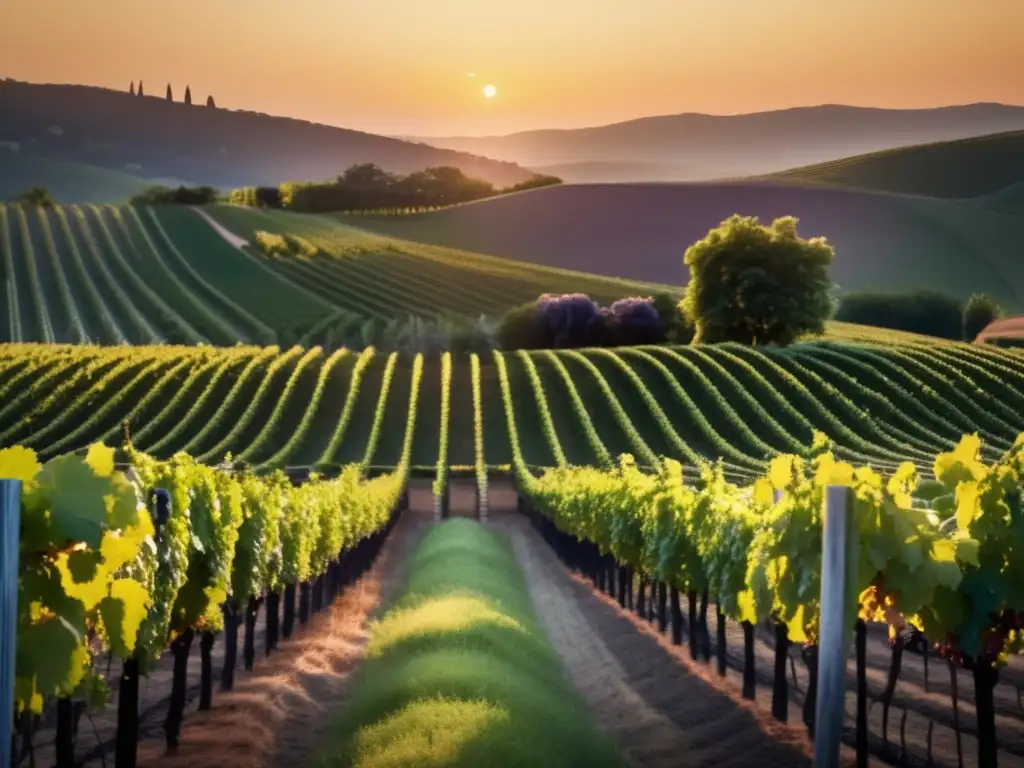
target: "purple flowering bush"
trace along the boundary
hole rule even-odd
[[[619,346],[664,343],[668,334],[661,313],[653,298],[629,297],[618,300],[608,307],[603,307],[584,293],[568,294],[543,294],[535,302],[518,307],[504,316],[498,334],[498,341],[503,349],[547,349]]]

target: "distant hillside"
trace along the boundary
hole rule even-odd
[[[433,145],[471,152],[535,168],[574,163],[593,171],[595,163],[652,163],[664,166],[657,177],[668,180],[697,180],[756,175],[894,147],[1024,129],[1024,107],[995,104],[978,104],[928,109],[900,110],[827,105],[727,116],[684,114],[643,118],[606,126],[567,130],[539,130],[492,137],[454,137],[417,139]],[[567,181],[613,181],[653,179],[650,170],[629,180],[621,177],[611,165],[604,177],[561,175]]]
[[[731,214],[757,215],[764,221],[790,214],[800,217],[799,231],[805,236],[825,235],[838,251],[832,273],[842,292],[877,287],[891,290],[932,289],[967,298],[974,291],[988,292],[1006,307],[1024,307],[1024,266],[1018,261],[1020,217],[987,210],[977,204],[896,196],[850,190],[746,183],[706,183],[702,184],[639,184],[567,185],[538,190],[416,216],[359,220],[359,226],[394,236],[559,267],[636,280],[683,285],[688,278],[682,259],[686,248]]]
[[[84,86],[30,84],[7,80],[0,82],[0,145],[15,145],[36,156],[103,167],[149,178],[175,177],[220,187],[272,184],[293,180],[322,180],[338,174],[354,163],[373,162],[392,172],[405,173],[431,166],[454,165],[470,176],[485,179],[501,187],[529,179],[534,174],[521,167],[468,154],[416,144],[362,132],[258,113],[168,102],[161,96],[134,97],[125,92]]]
[[[968,198],[996,192],[1024,181],[1024,131],[1013,131],[985,136],[892,149],[789,170],[764,177],[770,180],[823,184],[946,198]]]
[[[559,164],[548,166],[534,167],[530,169],[540,174],[555,176],[571,183],[589,183],[654,182],[675,181],[688,174],[688,166],[650,161],[595,161]]]
[[[47,188],[59,202],[72,203],[116,202],[125,200],[153,182],[118,171],[71,162],[51,160],[27,155],[23,152],[0,147],[0,201],[10,200],[34,185]]]
[[[979,198],[978,202],[994,210],[1012,213],[1024,213],[1024,181],[1003,188],[996,192]]]

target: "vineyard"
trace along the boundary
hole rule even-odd
[[[205,463],[219,463],[227,457],[262,469],[352,465],[389,469],[399,466],[410,401],[419,403],[421,418],[411,443],[410,466],[433,475],[449,466],[506,469],[519,449],[528,466],[610,465],[619,454],[632,453],[643,467],[657,468],[661,456],[682,461],[692,472],[698,457],[723,458],[730,478],[749,478],[780,452],[803,452],[817,429],[832,437],[842,458],[890,470],[906,459],[927,469],[936,451],[948,448],[963,434],[976,432],[985,439],[987,457],[999,454],[1024,428],[1024,358],[1016,351],[957,344],[819,342],[777,351],[758,351],[736,345],[524,352],[464,357],[340,350],[328,353],[321,348],[129,346],[6,345],[0,349],[0,444],[28,446],[46,458],[96,443],[119,444],[125,422],[138,449],[165,458],[183,450]]]
[[[493,316],[546,292],[585,291],[607,300],[642,291],[649,294],[651,286],[541,267],[370,235],[327,218],[223,206],[202,213],[173,207],[75,205],[36,209],[0,204],[0,273],[5,283],[4,310],[0,315],[0,341],[119,344],[162,344],[308,343],[331,338],[339,346],[353,336],[356,340],[369,320],[382,327],[395,319]],[[258,243],[257,233],[298,237],[312,246],[312,252],[296,258],[267,254],[257,247],[235,248],[214,226],[222,226],[247,242]]]
[[[229,694],[236,670],[259,668],[257,646],[267,655],[380,566],[379,552],[430,519],[472,515],[505,537],[468,522],[424,537],[422,554],[405,547],[412,575],[392,617],[377,626],[367,651],[366,669],[331,747],[339,762],[366,749],[388,751],[379,734],[382,700],[406,702],[413,735],[423,719],[449,730],[470,710],[420,708],[410,691],[482,690],[515,677],[493,709],[473,716],[501,718],[516,710],[518,731],[491,732],[474,749],[554,754],[563,738],[575,751],[596,739],[577,693],[630,755],[647,755],[652,767],[679,748],[701,757],[695,764],[742,764],[725,746],[700,746],[679,714],[658,721],[672,749],[628,730],[651,726],[654,709],[637,709],[666,695],[633,679],[614,664],[654,663],[769,764],[804,764],[805,752],[751,721],[735,700],[768,687],[775,721],[790,722],[789,700],[802,707],[803,726],[813,731],[825,485],[844,485],[857,512],[850,632],[857,638],[850,685],[857,692],[846,741],[865,762],[868,752],[889,762],[956,766],[1024,762],[1023,670],[1013,653],[1020,649],[1024,356],[1018,348],[962,344],[832,322],[825,337],[777,349],[735,344],[475,352],[413,342],[398,325],[488,319],[543,292],[586,292],[600,302],[664,289],[373,235],[330,218],[217,205],[198,211],[180,207],[0,206],[0,477],[22,480],[17,762],[35,763],[34,743],[52,743],[59,768],[102,760],[113,747],[116,768],[134,768],[138,744],[162,717],[163,740],[175,751],[195,699],[199,710],[215,710],[214,677]],[[680,665],[671,648],[687,643],[689,661],[742,675],[734,696]],[[97,726],[95,750],[83,757],[81,714],[109,701],[117,717]],[[453,681],[443,677],[460,665],[436,662],[472,645],[479,674]],[[552,684],[550,638],[577,689]],[[547,734],[545,724],[565,712],[564,730]],[[140,679],[161,680],[162,694],[140,687]],[[900,711],[898,750],[888,713]]]

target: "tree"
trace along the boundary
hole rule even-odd
[[[212,95],[209,95],[205,105],[209,108],[216,108],[216,105],[214,99]]]
[[[797,219],[791,216],[777,219],[769,226],[760,225],[758,218],[734,215],[687,249],[683,261],[689,268],[690,276],[682,306],[685,317],[695,328],[694,343],[734,341],[750,344],[789,344],[806,334],[821,334],[834,309],[828,268],[834,259],[834,250],[824,238],[801,239],[797,233]]]
[[[129,93],[131,94],[129,95],[136,95],[134,81],[131,81],[130,89]]]
[[[138,91],[138,96],[144,96],[143,81],[141,80],[140,79]]]
[[[172,89],[170,84],[168,84],[166,90],[166,95],[165,97],[167,101],[173,101]]]
[[[184,102],[187,106],[192,104],[192,100],[190,90],[190,88],[187,84],[184,98]]]
[[[963,323],[964,303],[957,297],[929,290],[919,290],[910,292],[889,292],[867,291],[853,292],[841,296],[835,318],[839,321],[905,331],[955,340],[960,340],[963,335]]]
[[[50,191],[43,187],[33,187],[20,194],[15,201],[24,205],[40,207],[52,207],[56,205],[56,201]]]
[[[1003,310],[995,300],[983,293],[975,293],[969,299],[964,307],[962,320],[963,332],[963,339],[968,342],[973,342],[980,332],[986,328],[989,324],[1003,316]]]

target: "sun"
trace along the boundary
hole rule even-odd
[[[495,85],[491,84],[487,84],[482,89],[484,97],[488,99],[494,98],[497,94],[497,89]]]

